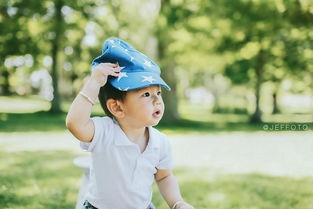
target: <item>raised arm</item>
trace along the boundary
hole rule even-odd
[[[72,103],[66,118],[66,126],[75,137],[79,140],[85,142],[91,142],[94,134],[94,125],[90,117],[93,105],[91,101],[95,101],[99,93],[100,88],[106,84],[108,76],[113,76],[117,77],[120,69],[117,64],[107,63],[102,63],[93,68],[93,69],[90,77],[84,86],[81,91],[82,93],[78,94]]]

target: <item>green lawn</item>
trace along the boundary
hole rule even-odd
[[[182,193],[186,200],[199,209],[313,209],[313,177],[297,179],[285,177],[276,177],[258,174],[240,174],[236,175],[216,174],[216,172],[206,168],[194,169],[183,167],[175,168],[174,172],[181,186]],[[7,151],[5,146],[4,137],[0,142],[0,209],[47,209],[51,208],[70,209],[74,208],[78,192],[82,170],[73,165],[72,159],[81,154],[77,152],[60,150],[38,151]],[[48,137],[54,131],[62,132],[66,130],[64,123],[66,113],[52,115],[46,112],[49,108],[49,103],[41,100],[36,97],[0,97],[0,138],[14,132],[31,134],[39,132]],[[216,114],[211,114],[204,108],[198,108],[192,105],[181,105],[180,110],[184,119],[174,124],[162,124],[157,127],[169,134],[183,133],[187,134],[197,132],[203,133],[207,132],[250,131],[262,131],[262,124],[247,124],[248,117],[244,115]],[[269,122],[283,121],[312,122],[312,115],[280,115],[266,119]],[[160,209],[167,208],[154,184],[153,203]],[[98,105],[93,113],[95,115],[101,115],[101,111]],[[70,104],[66,103],[63,105],[64,113]]]
[[[23,98],[19,97],[8,97],[0,96],[0,132],[21,132],[44,131],[61,131],[66,130],[65,123],[66,111],[68,110],[70,103],[68,102],[62,104],[63,113],[57,114],[51,114],[46,111],[49,109],[49,103],[37,97],[27,97]],[[159,129],[168,133],[187,133],[185,134],[197,132],[203,133],[210,132],[219,132],[242,131],[250,132],[253,131],[262,131],[263,124],[248,124],[248,115],[236,114],[211,114],[208,109],[202,106],[198,106],[182,102],[179,107],[182,119],[174,123],[167,123],[161,122],[158,126]],[[283,115],[278,115],[272,116],[264,115],[264,122],[289,122],[308,123],[313,131],[313,114],[295,114]],[[93,116],[101,116],[104,114],[99,104],[93,109]]]
[[[207,209],[211,208],[218,209],[313,209],[313,178],[292,179],[285,177],[274,177],[256,174],[242,175],[213,175],[211,171],[207,169],[198,169],[176,168],[174,172],[181,186],[182,193],[186,200],[191,203],[198,209]],[[1,150],[0,155],[0,209],[51,209],[59,208],[66,209],[73,209],[76,201],[82,171],[78,168],[74,167],[72,160],[76,155],[75,153],[60,151],[50,151],[22,152],[12,153]],[[156,185],[154,185],[154,191],[153,202],[159,209],[163,209],[167,208],[165,204],[157,190]]]

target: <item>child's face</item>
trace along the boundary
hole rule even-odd
[[[125,117],[125,119],[133,125],[139,127],[153,126],[158,124],[161,119],[163,115],[164,109],[164,105],[163,100],[161,94],[161,87],[157,85],[153,85],[155,86],[150,86],[137,90],[127,92],[125,99],[123,102]]]

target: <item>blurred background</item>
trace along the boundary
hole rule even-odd
[[[197,208],[254,208],[297,208],[312,208],[313,164],[313,133],[313,2],[309,0],[222,0],[216,1],[194,0],[66,0],[1,0],[0,8],[0,208],[74,208],[83,171],[72,164],[74,158],[84,154],[79,151],[78,142],[67,132],[64,120],[71,102],[80,90],[90,73],[91,60],[101,54],[102,43],[109,37],[117,37],[126,41],[158,63],[162,70],[162,76],[172,88],[171,92],[162,91],[167,109],[158,128],[169,135],[177,165],[174,170],[181,185],[184,197]],[[155,194],[153,201],[158,208],[167,208],[154,185]],[[93,111],[93,115],[104,115],[98,104]]]

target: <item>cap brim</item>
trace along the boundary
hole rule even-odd
[[[153,73],[149,72],[126,72],[126,75],[122,76],[119,77],[121,78],[110,76],[108,80],[111,85],[116,88],[122,91],[127,91],[134,90],[154,85],[160,85],[164,87],[168,90],[170,91],[171,89],[158,74]]]

